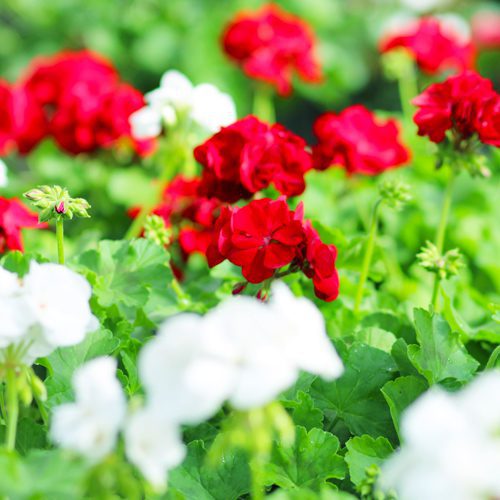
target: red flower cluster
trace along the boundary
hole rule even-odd
[[[312,168],[311,155],[306,150],[306,142],[279,124],[269,126],[253,116],[248,116],[221,130],[193,151],[195,158],[204,167],[201,190],[206,197],[215,197],[231,203],[243,198],[249,198],[255,193],[267,187],[272,183],[278,191],[286,196],[295,196],[301,194],[305,188],[304,174]]]
[[[384,53],[397,48],[404,48],[408,50],[421,70],[430,74],[434,74],[449,69],[460,71],[474,67],[475,51],[470,41],[464,41],[462,36],[440,20],[429,17],[415,20],[398,30],[386,35],[380,42],[380,51]]]
[[[345,168],[349,174],[377,175],[386,170],[405,164],[409,159],[409,152],[400,140],[398,123],[392,119],[381,121],[372,112],[360,105],[355,105],[344,110],[339,115],[329,112],[321,115],[314,124],[314,133],[318,140],[318,144],[313,147],[313,164],[316,169],[323,170],[332,165],[339,165]]]
[[[305,81],[316,82],[321,80],[322,76],[320,67],[315,58],[313,53],[315,41],[309,26],[300,19],[271,4],[263,7],[256,12],[249,13],[245,12],[239,14],[228,26],[223,36],[223,47],[228,56],[240,64],[243,70],[249,77],[264,81],[274,86],[281,95],[288,95],[291,91],[292,74],[296,71]]]
[[[17,199],[7,199],[0,196],[0,254],[4,253],[9,250],[16,250],[23,251],[21,228],[42,228],[47,227],[47,224],[38,224],[38,216],[30,211]]]
[[[277,270],[290,264],[290,270],[302,270],[313,282],[316,295],[326,301],[332,301],[338,296],[339,284],[335,262],[337,254],[335,246],[323,243],[309,221],[303,221],[303,210],[301,205],[294,211],[290,210],[284,199],[272,200],[267,198],[252,201],[244,207],[223,207],[215,225],[213,240],[207,250],[207,258],[210,268],[226,259],[242,268],[242,273],[246,280],[252,283],[260,283],[274,276]]]
[[[6,154],[17,148],[20,154],[27,154],[45,137],[48,131],[48,124],[45,116],[43,112],[32,95],[28,92],[24,86],[18,85],[11,86],[6,81],[0,81],[0,155]]]
[[[71,154],[90,152],[115,145],[120,140],[125,139],[140,153],[147,152],[154,144],[150,142],[137,142],[132,139],[128,119],[130,114],[144,105],[143,95],[132,87],[120,81],[117,73],[110,63],[97,55],[87,51],[79,52],[62,52],[52,57],[35,60],[24,79],[12,87],[4,83],[0,85],[0,106],[4,117],[0,125],[0,153],[4,153],[16,145],[20,153],[27,153],[43,138],[50,135],[63,150]]]
[[[178,176],[165,188],[162,201],[152,212],[163,218],[166,227],[175,230],[175,238],[179,243],[184,260],[193,253],[205,254],[212,237],[214,224],[222,203],[214,198],[209,199],[200,195],[200,188],[201,182],[199,178],[188,179],[182,176]],[[131,211],[131,216],[136,216],[139,210],[135,209]]]
[[[496,93],[490,80],[484,78],[475,72],[469,71],[457,76],[451,77],[443,82],[431,85],[421,94],[413,100],[413,104],[420,108],[415,115],[414,120],[418,127],[419,135],[429,137],[432,142],[439,143],[445,139],[447,131],[451,131],[451,139],[457,145],[476,134],[483,143],[500,147],[500,95]]]

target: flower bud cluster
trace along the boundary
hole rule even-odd
[[[401,210],[412,198],[409,185],[399,180],[389,180],[382,182],[379,186],[379,192],[383,202],[388,206],[396,210]]]
[[[88,210],[91,206],[84,198],[71,198],[66,188],[58,186],[50,186],[44,185],[26,192],[24,196],[28,199],[40,210],[39,217],[39,222],[47,222],[52,220],[73,219],[72,217],[89,218]]]
[[[147,216],[144,225],[144,237],[152,241],[158,245],[162,246],[166,246],[172,243],[172,230],[170,227],[166,227],[164,219],[161,217],[155,214]]]
[[[420,265],[429,271],[438,275],[440,279],[447,279],[457,274],[464,265],[463,258],[458,248],[447,251],[444,255],[439,252],[437,246],[427,240],[426,244],[417,255]]]

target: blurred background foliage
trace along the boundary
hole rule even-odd
[[[171,67],[182,71],[196,83],[212,82],[235,97],[241,117],[251,111],[252,85],[235,66],[227,61],[220,48],[220,35],[227,22],[240,10],[256,8],[265,2],[261,0],[1,0],[0,5],[0,75],[14,81],[34,56],[49,54],[65,48],[90,48],[107,56],[116,65],[123,77],[143,91],[155,88],[162,74]],[[377,50],[377,42],[384,28],[394,17],[412,14],[407,5],[418,5],[419,0],[281,0],[276,3],[311,23],[318,38],[318,54],[326,74],[324,84],[313,86],[297,82],[297,90],[291,98],[279,101],[278,118],[305,133],[309,133],[310,121],[322,108],[339,109],[350,103],[363,102],[374,108],[396,110],[399,105],[396,87],[384,80]],[[479,10],[500,8],[500,3],[469,0],[445,0],[441,9],[434,12],[452,12],[469,19]],[[498,53],[483,53],[480,59],[481,72],[497,81],[500,77],[500,58]]]

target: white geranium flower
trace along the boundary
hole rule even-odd
[[[202,84],[194,87],[191,98],[191,110],[190,115],[191,119],[207,130],[213,133],[218,131],[223,126],[227,126],[236,121],[236,111],[234,103],[231,97],[227,94],[223,93],[213,85],[209,84]]]
[[[339,377],[343,372],[343,364],[326,332],[325,322],[322,314],[313,302],[303,297],[299,298],[295,296],[284,283],[279,282],[272,285],[270,307],[278,317],[282,336],[280,348],[283,356],[285,356],[300,369],[318,375],[329,380]]]
[[[232,381],[232,367],[224,359],[220,359],[205,352],[203,348],[203,318],[194,314],[185,313],[174,317],[164,323],[156,337],[147,343],[141,351],[138,364],[140,376],[149,400],[154,406],[163,407],[171,420],[187,423],[196,423],[212,416],[227,397]]]
[[[143,140],[156,137],[161,134],[162,127],[161,124],[162,115],[158,110],[150,106],[145,106],[130,115],[129,119],[131,127],[131,131],[134,138],[138,140]]]
[[[186,449],[182,441],[179,427],[164,418],[163,414],[148,406],[137,411],[128,418],[125,429],[125,442],[127,459],[139,469],[148,482],[158,490],[162,490],[166,487],[168,471],[181,463],[186,455]]]
[[[80,275],[61,265],[48,263],[42,264],[33,261],[30,266],[30,271],[23,279],[23,296],[27,306],[26,314],[32,314],[35,323],[32,329],[33,344],[30,350],[30,355],[35,357],[46,355],[56,348],[78,344],[85,338],[86,333],[97,328],[98,324],[90,309],[89,302],[92,293],[89,283]]]
[[[298,375],[298,368],[283,355],[284,347],[280,333],[280,317],[267,305],[251,297],[230,297],[205,316],[205,349],[224,359],[233,366],[232,385],[229,401],[236,409],[249,409],[267,404],[273,400],[284,390],[294,383]]]
[[[6,164],[0,158],[0,187],[4,187],[7,186],[8,182],[8,175],[7,177],[8,170]]]
[[[496,498],[500,496],[500,478],[498,472],[500,468],[500,413],[498,404],[491,404],[500,387],[500,372],[483,374],[462,391],[450,394],[438,388],[431,389],[410,406],[403,415],[401,427],[403,446],[382,467],[381,486],[386,489],[395,489],[400,500],[441,500],[448,497],[457,500],[480,500],[486,498]]]
[[[0,349],[4,348],[12,344],[16,344],[22,341],[27,333],[29,328],[34,320],[22,295],[22,288],[17,275],[0,267]]]
[[[126,401],[120,384],[116,378],[116,360],[108,357],[100,357],[88,362],[76,371],[73,378],[73,385],[75,392],[75,402],[64,404],[55,408],[51,428],[51,434],[53,441],[62,447],[79,453],[94,461],[98,461],[112,451],[116,443],[119,431],[125,419],[126,407]]]
[[[209,132],[217,132],[222,126],[226,126],[236,121],[236,112],[234,102],[229,95],[221,92],[214,86],[210,84],[202,84],[194,87],[187,77],[178,71],[170,70],[163,75],[160,82],[160,87],[146,94],[147,106],[131,114],[130,121],[133,136],[139,140],[157,137],[161,133],[162,123],[170,126],[176,124],[180,117],[191,120]]]

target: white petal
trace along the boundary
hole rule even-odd
[[[131,127],[131,132],[133,137],[138,140],[142,140],[154,138],[160,135],[162,130],[161,123],[161,113],[156,109],[149,106],[145,106],[130,115],[129,120]]]
[[[8,170],[6,165],[0,158],[0,187],[3,187],[7,186],[8,182]]]
[[[222,126],[227,126],[236,121],[236,111],[234,102],[229,95],[221,92],[214,86],[210,84],[202,84],[195,87],[193,92],[191,104],[191,118],[200,125],[211,132],[217,132]]]
[[[192,94],[193,90],[193,86],[187,77],[178,71],[174,70],[170,70],[163,75],[160,82],[160,88],[163,94],[163,102],[172,104],[174,107],[179,109],[189,107],[191,103]]]
[[[184,460],[186,449],[181,439],[180,431],[177,425],[170,423],[162,414],[151,407],[147,407],[136,412],[128,419],[125,430],[126,456],[138,468],[149,483],[159,490],[165,488],[168,470],[177,466]]]

